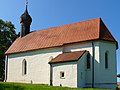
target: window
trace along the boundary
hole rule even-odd
[[[65,78],[64,72],[60,72],[60,78]]]
[[[23,75],[26,75],[27,73],[27,62],[24,58],[23,63]]]
[[[105,55],[105,67],[107,70],[108,66],[108,52],[106,52]]]
[[[90,69],[90,53],[88,53],[87,56],[87,69]]]

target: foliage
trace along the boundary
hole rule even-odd
[[[64,87],[60,87],[54,86],[56,87],[52,86],[45,85],[35,84],[29,84],[15,83],[8,83],[0,82],[0,90],[109,90],[111,89],[107,89],[93,88],[95,89],[91,88],[72,88]]]
[[[4,54],[5,52],[8,48],[13,42],[17,37],[17,34],[16,34],[14,25],[10,22],[6,21],[3,21],[1,18],[0,21],[0,80],[4,80],[4,65],[5,55]]]
[[[120,74],[118,74],[117,77],[120,78]]]

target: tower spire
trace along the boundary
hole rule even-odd
[[[25,12],[21,15],[20,19],[21,29],[20,37],[22,37],[30,33],[30,27],[32,20],[31,16],[29,14],[27,9],[28,7],[28,0],[26,0],[26,8]]]
[[[26,9],[28,6],[28,0],[26,0]]]

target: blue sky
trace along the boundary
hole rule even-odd
[[[29,0],[29,5],[28,10],[29,8],[29,13],[31,16],[33,20],[31,27],[31,31],[35,30],[39,30],[43,28],[49,27],[56,26],[69,23],[76,22],[83,20],[91,19],[92,18],[101,17],[104,22],[113,35],[120,44],[120,41],[120,4],[120,0]],[[17,33],[18,32],[20,31],[20,22],[19,24],[20,15],[24,12],[25,8],[25,0],[0,0],[0,18],[6,21],[10,21],[15,25]],[[117,73],[120,73],[120,65],[119,67],[120,61],[120,51],[118,48],[117,53]],[[119,82],[120,80],[120,79],[118,80]]]

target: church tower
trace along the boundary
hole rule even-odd
[[[20,37],[22,37],[30,33],[30,27],[32,20],[31,16],[29,14],[27,9],[28,5],[28,1],[26,0],[26,8],[25,12],[21,15],[20,19],[21,29],[20,33]]]

